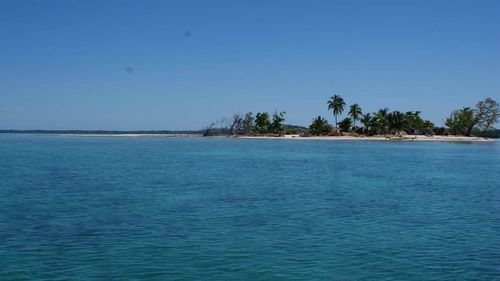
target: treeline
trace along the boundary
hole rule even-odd
[[[386,107],[375,112],[364,113],[362,107],[357,102],[346,108],[346,103],[340,95],[333,95],[327,102],[328,110],[332,111],[335,122],[332,126],[327,119],[320,116],[315,117],[307,128],[297,126],[285,125],[285,111],[276,111],[271,115],[266,112],[259,112],[255,115],[251,112],[244,114],[234,114],[232,118],[224,118],[207,126],[202,130],[204,136],[225,135],[268,135],[299,134],[303,136],[314,135],[324,135],[337,136],[346,134],[353,135],[416,135],[462,135],[466,136],[475,135],[498,137],[498,132],[494,130],[493,126],[498,120],[500,111],[498,103],[490,97],[477,103],[475,108],[466,107],[453,111],[445,122],[446,127],[436,127],[434,123],[421,117],[421,111],[410,111],[402,112],[397,110],[391,111]],[[338,118],[346,111],[347,116],[338,122]]]
[[[337,135],[344,133],[353,133],[370,135],[391,134],[410,134],[414,135],[423,134],[431,134],[434,127],[434,125],[431,121],[422,119],[420,116],[420,111],[409,111],[404,113],[397,111],[390,111],[386,108],[373,113],[362,114],[358,119],[350,117],[345,118],[338,123],[338,129],[328,124],[327,120],[319,116],[314,119],[309,127],[309,133],[316,135],[322,135],[326,134]],[[355,120],[360,122],[362,126],[355,126]]]
[[[487,98],[483,101],[479,101],[474,108],[466,107],[453,111],[450,116],[446,119],[445,124],[450,132],[452,134],[469,136],[473,133],[480,135],[484,135],[488,132],[494,129],[493,125],[497,122],[500,115],[499,104],[491,98]]]
[[[332,111],[335,121],[335,126],[330,125],[326,119],[320,116],[314,118],[309,127],[309,134],[316,135],[341,135],[344,133],[350,133],[370,135],[393,134],[399,135],[403,134],[420,135],[462,135],[469,136],[473,133],[477,135],[484,135],[492,130],[499,117],[499,104],[491,98],[486,99],[477,103],[475,108],[466,107],[452,112],[445,122],[446,127],[436,127],[431,121],[422,119],[420,115],[421,111],[415,111],[401,112],[396,110],[391,112],[388,108],[381,109],[376,112],[363,114],[363,110],[359,105],[355,103],[348,107],[347,117],[338,122],[336,118],[343,113],[346,106],[344,99],[338,95],[334,95],[327,101],[328,109]],[[358,120],[360,126],[355,126]]]
[[[230,135],[279,135],[296,133],[299,131],[303,131],[307,129],[299,126],[288,125],[284,124],[286,111],[275,111],[272,115],[267,112],[259,112],[254,115],[253,112],[248,112],[242,115],[240,114],[234,114],[231,119],[225,118],[219,121],[213,122],[203,129],[203,136]]]
[[[360,105],[356,103],[349,106],[347,110],[347,117],[337,123],[337,117],[341,115],[345,110],[346,104],[343,98],[338,95],[334,95],[327,101],[328,109],[331,110],[335,119],[335,127],[329,124],[327,120],[320,116],[314,118],[309,128],[309,133],[313,135],[341,135],[344,133],[349,133],[370,135],[391,134],[431,134],[435,126],[431,121],[422,119],[420,115],[421,111],[410,111],[406,112],[394,111],[390,112],[388,108],[381,109],[372,113],[364,113]]]

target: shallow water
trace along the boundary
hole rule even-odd
[[[174,138],[67,137],[19,135],[0,135],[0,280],[324,280],[500,280],[500,143],[433,143],[350,141],[311,141]]]

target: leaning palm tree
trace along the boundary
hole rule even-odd
[[[330,99],[327,103],[328,105],[328,109],[333,111],[333,116],[334,114],[336,128],[338,127],[337,118],[337,116],[341,114],[343,112],[345,104],[343,98],[338,95],[333,95],[335,96],[330,97]]]
[[[362,111],[361,107],[357,104],[354,104],[350,106],[350,109],[348,115],[352,117],[353,123],[353,127],[357,126],[356,125],[356,121],[359,120],[362,115]]]

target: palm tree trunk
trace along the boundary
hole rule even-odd
[[[335,128],[338,128],[337,117],[337,115],[334,115],[335,119],[335,126],[336,124]]]

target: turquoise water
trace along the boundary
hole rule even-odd
[[[0,135],[0,280],[500,280],[500,143],[476,144],[441,143],[256,140],[226,139],[184,139]]]

